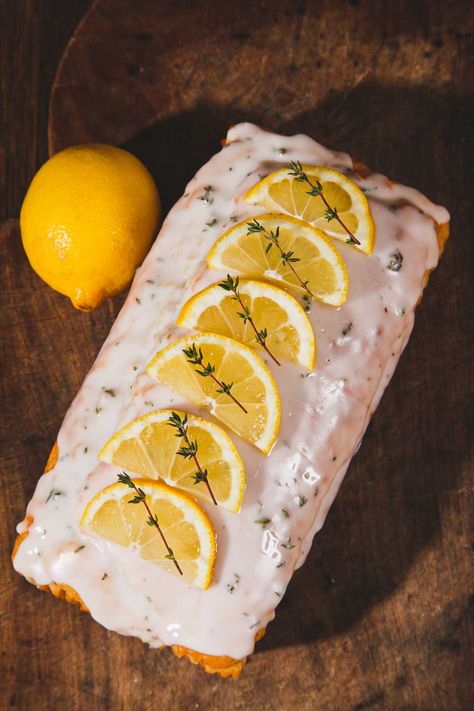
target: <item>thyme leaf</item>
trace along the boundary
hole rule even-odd
[[[263,518],[262,518],[255,520],[255,523],[259,525],[263,528],[267,528],[266,527],[271,521],[271,519],[265,517]]]
[[[213,190],[212,186],[209,185],[204,187],[204,192],[199,198],[201,201],[208,205],[212,204],[214,200],[215,199],[211,197],[212,190]]]
[[[393,254],[392,254],[389,262],[386,267],[389,271],[398,272],[401,270],[403,262],[403,256],[398,250]]]

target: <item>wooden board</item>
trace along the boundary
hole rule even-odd
[[[304,568],[296,574],[268,632],[238,683],[211,677],[167,652],[148,651],[139,641],[109,633],[75,609],[35,590],[13,572],[6,555],[62,418],[119,309],[120,298],[91,314],[79,313],[32,274],[21,249],[16,220],[5,220],[0,229],[1,309],[2,496],[0,502],[0,533],[2,545],[0,708],[27,709],[217,709],[324,709],[330,711],[373,709],[467,710],[473,707],[472,656],[474,597],[472,593],[472,437],[468,428],[472,391],[470,365],[472,318],[472,178],[467,153],[471,133],[472,15],[469,2],[378,3],[374,2],[231,2],[139,1],[99,0],[77,29],[63,58],[52,93],[49,132],[50,151],[88,139],[127,145],[149,164],[168,208],[198,166],[214,152],[228,125],[248,117],[281,132],[304,131],[335,148],[344,149],[390,176],[416,186],[452,210],[452,239],[418,312],[414,335]]]

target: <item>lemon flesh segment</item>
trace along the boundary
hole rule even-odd
[[[99,459],[113,465],[120,467],[133,474],[153,479],[162,479],[168,484],[211,501],[208,489],[204,482],[195,483],[196,465],[193,459],[183,457],[177,453],[180,447],[185,447],[186,443],[168,422],[173,410],[156,410],[131,422],[116,432],[99,453]],[[187,432],[189,440],[198,444],[197,457],[202,470],[206,470],[210,487],[219,505],[233,512],[239,511],[245,488],[245,475],[242,461],[235,446],[229,436],[218,426],[201,418],[187,414]],[[183,420],[185,412],[175,411]]]
[[[148,375],[178,392],[191,402],[208,409],[215,417],[240,436],[254,445],[265,453],[269,452],[278,434],[280,422],[280,398],[276,384],[269,370],[261,358],[249,347],[225,336],[209,333],[202,333],[177,340],[166,347],[155,356],[147,367]],[[218,393],[219,385],[210,377],[202,377],[197,372],[200,368],[187,362],[183,350],[193,345],[202,350],[204,365],[210,364],[215,367],[214,375],[221,383],[232,384],[231,392],[234,397],[248,412],[244,412],[227,393]]]
[[[322,231],[296,218],[277,213],[268,213],[256,217],[257,222],[268,232],[279,230],[279,241],[283,252],[293,251],[293,258],[299,260],[289,265],[284,263],[279,250],[275,245],[267,252],[269,242],[261,231],[248,234],[249,221],[245,220],[233,226],[218,239],[206,258],[210,268],[225,272],[237,273],[249,279],[265,278],[303,294],[307,293],[301,283],[306,283],[312,295],[321,302],[334,306],[340,306],[346,301],[348,289],[348,273],[342,257],[332,243]]]
[[[347,232],[336,219],[328,221],[325,216],[327,208],[321,197],[307,195],[311,187],[305,182],[299,182],[289,175],[289,168],[283,168],[268,175],[247,192],[243,199],[247,202],[271,210],[277,210],[299,218],[322,230],[330,236],[346,242],[350,238]],[[367,198],[361,189],[344,174],[336,170],[320,166],[303,165],[302,168],[312,183],[321,182],[322,193],[332,209],[336,208],[338,216],[360,243],[353,246],[367,254],[372,254],[373,248],[375,229]]]
[[[171,560],[166,557],[168,553],[156,527],[147,524],[148,514],[142,502],[131,506],[130,502],[135,492],[125,484],[117,483],[99,492],[88,504],[81,519],[81,525],[86,531],[126,548],[136,550],[141,557],[168,572],[181,578],[187,583],[206,589],[211,581],[216,552],[215,534],[212,525],[205,513],[190,496],[170,487],[163,483],[145,479],[137,479],[133,482],[144,491],[147,503],[153,515],[157,516],[159,524],[164,536],[183,572],[182,577]]]
[[[315,337],[310,321],[304,310],[295,298],[283,290],[269,283],[243,279],[239,281],[238,291],[244,307],[248,309],[257,331],[266,329],[267,335],[265,342],[268,349],[276,358],[296,362],[309,370],[313,370],[315,357]],[[243,306],[235,299],[235,295],[216,284],[207,288],[190,298],[184,306],[177,320],[178,326],[229,336],[253,348],[262,348],[249,321],[244,321],[240,315]]]

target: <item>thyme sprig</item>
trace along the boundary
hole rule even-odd
[[[215,366],[209,362],[205,366],[204,361],[204,357],[201,348],[197,349],[194,342],[190,347],[182,349],[188,363],[197,366],[202,369],[195,368],[195,370],[201,377],[210,377],[218,386],[217,393],[223,394],[227,394],[243,412],[247,414],[247,410],[232,393],[231,390],[233,386],[233,383],[226,383],[218,379],[215,375]]]
[[[265,251],[268,253],[274,245],[279,252],[282,263],[290,268],[296,278],[303,289],[308,293],[311,298],[315,299],[314,295],[310,290],[308,286],[308,280],[303,281],[293,266],[293,263],[300,262],[299,258],[295,256],[293,251],[284,251],[280,243],[280,226],[277,226],[275,231],[271,230],[266,230],[262,224],[255,218],[251,222],[247,223],[247,234],[249,235],[257,233],[261,233],[268,243]]]
[[[176,437],[184,440],[185,446],[181,446],[176,453],[186,459],[192,459],[196,467],[197,471],[193,476],[195,485],[202,483],[206,485],[210,496],[214,504],[218,505],[208,479],[208,473],[207,469],[203,469],[200,464],[197,457],[198,447],[198,442],[195,440],[192,442],[188,434],[188,417],[186,413],[182,419],[177,412],[172,412],[171,416],[168,418],[167,423],[171,426],[176,429]]]
[[[157,515],[153,514],[146,500],[146,495],[144,491],[135,484],[129,475],[124,472],[118,473],[118,480],[135,491],[135,496],[127,503],[134,504],[143,503],[148,514],[147,525],[155,527],[159,534],[167,551],[165,558],[172,560],[180,575],[184,574],[176,559],[173,552],[166,539],[159,524]]]
[[[324,214],[325,219],[329,222],[335,219],[348,235],[349,239],[346,240],[346,243],[352,245],[361,245],[360,241],[355,236],[342,220],[338,214],[336,207],[331,207],[324,194],[321,182],[317,178],[314,182],[310,180],[304,171],[302,165],[299,161],[292,161],[290,164],[288,174],[294,178],[297,182],[306,183],[310,189],[307,194],[313,197],[320,197],[326,208]]]
[[[268,333],[266,328],[259,330],[256,326],[250,310],[243,302],[239,289],[239,276],[233,279],[231,275],[227,274],[227,278],[218,284],[223,290],[234,293],[232,299],[238,302],[243,312],[237,312],[238,316],[243,320],[244,324],[248,322],[252,328],[255,334],[255,339],[264,349],[277,365],[281,365],[277,358],[270,351],[266,344]]]

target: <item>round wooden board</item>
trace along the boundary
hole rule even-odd
[[[470,278],[462,268],[472,253],[472,241],[455,234],[418,314],[414,336],[304,568],[296,574],[269,630],[238,682],[222,681],[162,652],[147,650],[139,642],[108,633],[91,620],[24,585],[21,600],[39,610],[32,628],[18,630],[31,658],[43,658],[42,674],[62,704],[66,701],[72,654],[75,693],[69,709],[139,708],[190,709],[320,709],[468,709],[472,691],[468,666],[472,630],[468,551],[468,506],[473,494],[469,478],[469,441],[465,423],[463,369],[468,361],[469,312],[461,310],[452,286],[469,291]],[[411,3],[399,13],[399,3],[242,0],[235,2],[168,0],[98,0],[78,27],[61,62],[51,95],[49,142],[51,153],[78,142],[101,141],[124,145],[144,160],[157,180],[167,210],[196,170],[215,151],[229,124],[248,119],[284,133],[302,131],[428,193],[468,223],[469,185],[460,167],[464,161],[463,138],[470,134],[467,38],[463,36],[466,13],[440,2]],[[47,313],[38,314],[37,282],[32,289],[25,273],[21,336],[7,358],[9,382],[23,382],[26,410],[29,391],[43,371],[55,375],[56,315],[70,308],[62,298],[45,291]],[[94,314],[75,319],[84,332],[81,342],[90,343],[68,389],[68,399],[90,364],[116,309],[109,308],[96,334]],[[33,314],[43,319],[37,361],[24,361],[29,324]],[[39,686],[24,684],[22,709],[37,701]],[[3,244],[11,243],[17,227],[11,222],[2,227]],[[32,411],[24,425],[25,434],[41,414]],[[29,269],[18,251],[15,270]],[[12,444],[12,459],[24,445],[21,438]],[[57,403],[52,386],[49,401]],[[65,339],[63,357],[71,344]]]

